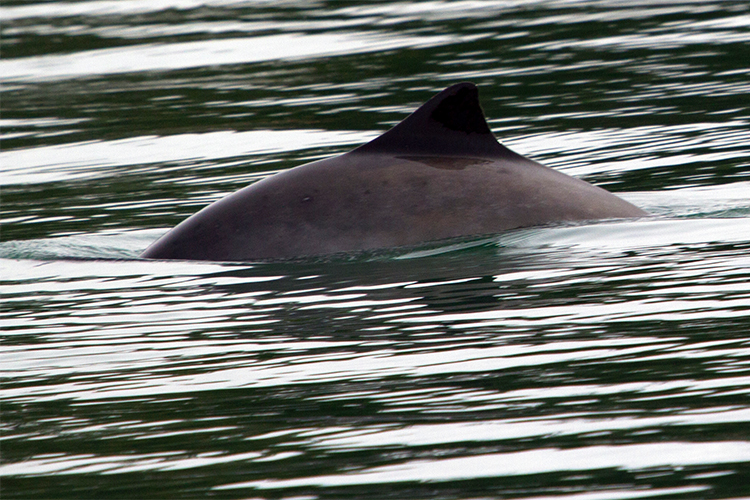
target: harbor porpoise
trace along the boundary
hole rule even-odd
[[[511,229],[567,221],[639,217],[647,213],[603,189],[551,169],[511,151],[497,141],[488,126],[479,102],[477,86],[462,82],[445,89],[383,135],[343,155],[302,165],[276,174],[248,186],[204,208],[169,231],[142,254],[143,258],[224,261],[247,261],[291,258],[416,245],[424,242],[466,236],[494,234]]]

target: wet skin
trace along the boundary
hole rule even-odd
[[[505,230],[560,222],[644,216],[648,213],[600,188],[551,169],[515,153],[499,143],[489,129],[480,106],[476,86],[464,82],[445,89],[388,132],[347,154],[295,167],[255,183],[216,202],[176,226],[143,253],[143,258],[225,261],[246,261],[290,258],[415,245],[448,238],[499,233]]]

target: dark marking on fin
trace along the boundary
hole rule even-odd
[[[477,87],[471,83],[459,83],[446,89],[435,96],[390,130],[372,141],[352,151],[353,154],[362,153],[376,154],[380,153],[414,155],[443,156],[457,156],[492,159],[514,157],[518,156],[500,144],[493,135],[487,123],[479,102]]]
[[[464,86],[459,88],[455,94],[445,97],[432,112],[431,119],[443,125],[448,129],[467,133],[486,134],[491,134],[478,99],[478,91],[476,87],[468,87]]]

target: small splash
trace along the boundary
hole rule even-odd
[[[130,259],[137,258],[144,249],[160,235],[165,231],[162,230],[139,230],[135,231],[123,231],[108,233],[80,234],[68,236],[38,239],[5,241],[0,243],[0,258],[7,259],[50,260],[79,259]]]

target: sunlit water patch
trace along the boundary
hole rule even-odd
[[[3,173],[2,184],[30,184],[76,180],[95,176],[106,175],[108,167],[155,164],[204,160],[214,160],[251,155],[277,153],[330,145],[359,144],[373,137],[369,132],[334,132],[315,130],[288,130],[284,131],[258,130],[242,132],[230,131],[160,137],[151,136],[130,138],[107,142],[101,141],[78,143],[14,150],[0,153],[0,160],[9,167]]]
[[[0,61],[0,73],[5,81],[35,81],[142,71],[165,71],[226,64],[244,64],[281,59],[307,59],[317,57],[329,57],[337,55],[390,50],[408,47],[414,48],[441,45],[449,41],[448,37],[417,37],[402,39],[385,34],[354,33],[348,34],[332,34],[315,35],[289,34],[254,38],[228,39],[104,49],[68,55],[46,55]]]

